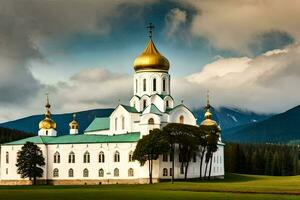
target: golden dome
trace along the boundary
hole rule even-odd
[[[46,118],[42,120],[39,124],[39,129],[56,129],[56,124],[53,120],[49,118]]]
[[[49,104],[49,100],[47,95],[47,99],[45,107],[46,109],[45,115],[45,119],[41,120],[39,124],[39,129],[56,129],[56,123],[50,118],[51,116],[50,107],[52,106]]]
[[[201,123],[201,126],[218,126],[216,121],[212,120],[212,114],[208,108],[204,115],[204,119]]]
[[[70,129],[78,129],[79,127],[79,125],[75,119],[76,118],[76,114],[73,114],[73,119],[69,124]]]
[[[169,65],[170,67],[169,61],[163,56],[159,53],[154,44],[151,38],[150,39],[146,47],[142,53],[135,59],[134,64],[134,68],[136,72],[147,71],[158,71],[167,72],[169,69]]]

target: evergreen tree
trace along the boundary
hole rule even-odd
[[[18,169],[17,168],[17,173],[20,174],[22,178],[29,178],[31,181],[33,178],[33,184],[36,185],[36,181],[37,177],[42,177],[43,175],[43,170],[42,168],[45,164],[44,158],[41,150],[38,146],[33,143],[29,142],[28,142],[23,145],[21,150],[17,153],[17,163],[16,165]]]

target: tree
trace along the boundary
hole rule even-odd
[[[198,140],[196,136],[200,135],[200,131],[199,127],[185,124],[175,123],[169,123],[168,125],[163,128],[163,132],[167,139],[169,144],[169,147],[171,151],[171,155],[173,156],[172,163],[172,169],[174,169],[174,165],[175,159],[174,160],[175,150],[175,144],[179,144],[179,153],[181,160],[181,164],[183,168],[184,166],[185,172],[185,179],[187,179],[187,174],[190,161],[194,154],[196,154],[198,149]],[[174,173],[172,173],[172,182],[173,184],[174,177]]]
[[[148,160],[149,174],[149,183],[152,184],[152,182],[153,160],[157,160],[159,156],[169,151],[169,145],[166,138],[165,138],[160,129],[155,129],[151,131],[150,130],[150,134],[144,136],[139,140],[135,150],[133,154],[133,159],[139,161],[142,167]]]
[[[33,143],[29,142],[26,142],[22,147],[22,148],[17,154],[17,163],[16,165],[18,169],[17,168],[17,173],[21,175],[22,178],[29,178],[29,180],[33,180],[33,185],[36,185],[36,181],[37,177],[42,177],[43,175],[43,170],[42,168],[45,164],[44,158],[41,150],[38,146]]]

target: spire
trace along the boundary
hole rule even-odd
[[[50,94],[46,93],[46,102],[45,106],[46,110],[45,115],[46,118],[50,118],[51,117],[51,113],[50,110],[51,106],[49,102],[49,95]]]
[[[205,108],[208,110],[211,108],[210,101],[209,90],[207,90],[207,100]]]
[[[150,40],[152,37],[153,29],[156,27],[150,22],[148,26],[146,28],[148,29],[149,35]]]

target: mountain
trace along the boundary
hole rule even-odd
[[[32,137],[32,135],[24,132],[12,129],[11,129],[0,127],[0,144],[12,141],[21,139],[29,137]]]
[[[271,115],[262,115],[256,114],[252,112],[247,112],[236,109],[222,107],[218,109],[212,109],[212,113],[213,113],[216,121],[220,122],[222,129],[226,129],[234,127],[241,125],[263,120],[269,117]],[[0,126],[14,129],[19,130],[30,133],[37,134],[38,130],[38,125],[40,121],[44,118],[44,115],[36,115],[0,124]],[[113,109],[109,108],[107,109],[97,109],[84,111],[76,113],[76,118],[79,123],[79,132],[82,133],[92,121],[96,117],[108,117],[112,113]],[[68,124],[72,119],[72,113],[66,113],[64,114],[53,114],[52,118],[57,124],[57,132],[61,135],[69,134],[69,128]],[[203,109],[198,109],[193,111],[194,114],[198,120],[198,123],[202,122],[204,111]]]
[[[41,120],[44,119],[44,115],[34,115],[32,116],[31,116],[16,120],[7,122],[0,124],[0,127],[4,127],[19,130],[30,133],[37,134],[38,130],[38,125]],[[84,131],[87,127],[93,120],[96,117],[106,117],[110,116],[110,115],[114,109],[110,108],[106,108],[108,109],[97,109],[78,112],[76,114],[76,119],[79,123],[79,131],[80,133]],[[54,114],[50,117],[57,123],[57,130],[58,134],[63,135],[69,134],[69,124],[72,119],[72,113],[65,113],[63,114]]]
[[[254,122],[258,122],[266,119],[273,115],[271,114],[258,114],[253,112],[240,110],[236,108],[233,108],[221,107],[216,109],[212,108],[211,111],[213,115],[214,120],[216,120],[220,125],[223,131],[224,130],[229,129],[235,127],[247,124],[250,124]],[[203,116],[204,110],[202,107],[202,109],[198,109],[193,111],[199,122],[203,120]]]
[[[295,141],[300,140],[300,106],[297,106],[283,113],[275,115],[269,118],[262,121],[250,124],[243,125],[231,128],[226,130],[222,133],[223,139],[225,141],[245,142],[250,143],[292,143]]]

